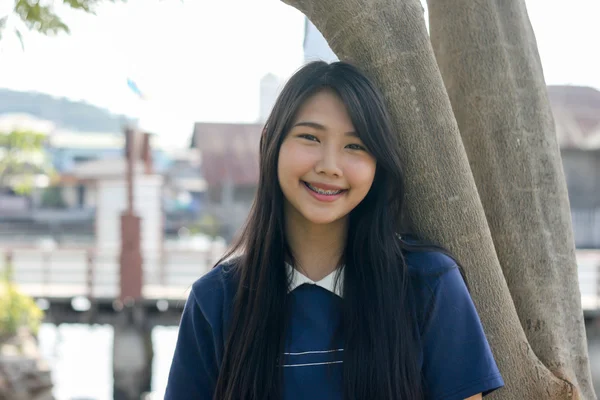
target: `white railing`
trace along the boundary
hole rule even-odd
[[[59,248],[45,251],[34,247],[0,248],[0,266],[3,260],[11,261],[13,281],[26,293],[34,297],[60,297],[69,298],[79,296],[95,298],[117,298],[119,294],[119,254],[115,252],[96,253],[93,249],[82,247]],[[144,258],[144,274],[143,297],[151,299],[177,300],[186,298],[193,282],[207,272],[221,256],[225,249],[221,244],[204,251],[179,249],[164,249],[162,259]],[[600,250],[578,250],[577,255],[579,282],[583,309],[587,311],[600,310]]]
[[[582,307],[585,311],[600,310],[600,250],[577,250],[577,257],[579,281],[581,295]]]
[[[45,251],[38,248],[18,247],[20,248],[0,248],[0,255],[4,261],[4,270],[9,264],[13,282],[25,293],[34,297],[53,298],[84,296],[91,298],[118,298],[120,285],[118,252],[110,252],[98,253],[92,249],[83,247],[59,248]],[[142,294],[147,299],[186,299],[193,282],[207,272],[221,256],[224,250],[223,246],[216,246],[206,251],[173,249],[163,251],[162,257],[152,259],[147,257],[143,258],[144,277]]]

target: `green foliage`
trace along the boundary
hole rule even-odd
[[[45,35],[55,35],[62,32],[66,33],[70,33],[68,26],[63,21],[55,12],[53,4],[59,1],[51,1],[45,2],[41,0],[14,0],[15,4],[13,10],[13,14],[18,17],[27,29],[40,32]],[[73,9],[82,11],[93,14],[97,5],[104,2],[127,1],[125,0],[62,0],[63,4],[68,6]],[[9,17],[8,15],[0,19],[0,40],[2,37],[2,32]],[[23,45],[22,34],[18,29],[15,29],[15,33]]]
[[[204,214],[198,221],[190,226],[186,227],[191,235],[202,234],[206,235],[212,238],[216,238],[219,234],[221,229],[221,225],[219,221],[215,216],[208,214]]]
[[[2,33],[6,25],[8,18],[7,16],[0,18],[0,41],[2,38]]]
[[[26,194],[33,188],[35,176],[40,174],[47,175],[52,174],[52,169],[47,162],[43,146],[45,139],[45,135],[31,131],[24,131],[18,130],[5,134],[0,132],[0,188],[9,187],[21,194]]]
[[[33,335],[37,335],[41,323],[44,317],[44,312],[40,309],[32,298],[20,292],[14,283],[11,282],[10,272],[11,268],[7,265],[4,275],[0,281],[0,337],[5,338],[16,334],[19,328],[26,327]]]
[[[14,11],[20,18],[24,22],[26,27],[31,30],[36,30],[45,35],[52,34],[56,34],[62,31],[69,33],[69,30],[67,26],[53,11],[52,5],[41,5],[39,0],[16,0],[15,4]]]
[[[20,130],[17,130],[0,136],[0,147],[7,148],[16,148],[24,151],[37,150],[41,149],[45,139],[45,135],[37,132]]]

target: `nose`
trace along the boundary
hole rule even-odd
[[[325,175],[335,177],[340,177],[343,175],[338,153],[333,149],[328,149],[324,148],[322,152],[320,158],[316,164],[315,169],[317,173],[321,175]]]

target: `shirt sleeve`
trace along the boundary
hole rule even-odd
[[[437,278],[433,288],[433,292],[426,315],[428,315],[423,326],[421,335],[423,348],[423,378],[428,400],[462,400],[479,393],[488,394],[505,385],[495,362],[478,315],[467,288],[458,268],[455,266]]]
[[[213,332],[192,291],[189,296],[184,308],[181,318],[176,346],[170,370],[164,400],[212,400],[218,374],[218,369]]]

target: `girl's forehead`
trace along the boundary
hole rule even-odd
[[[316,93],[308,98],[299,109],[295,116],[292,127],[298,124],[306,123],[305,125],[310,127],[311,123],[314,124],[313,128],[323,127],[326,128],[334,128],[338,129],[341,127],[348,131],[354,131],[354,127],[346,106],[339,97],[333,91],[325,90]]]

